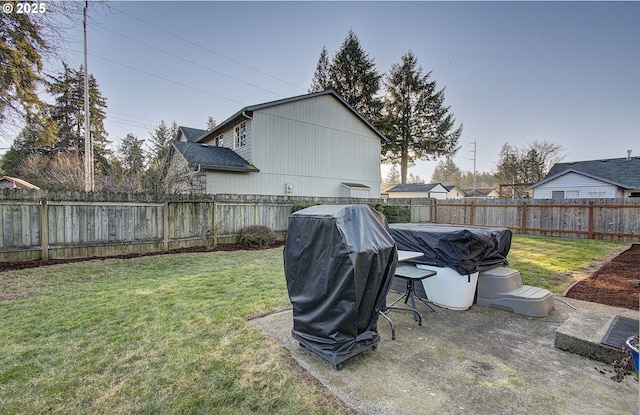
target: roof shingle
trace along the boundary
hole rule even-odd
[[[252,165],[232,150],[224,147],[210,146],[197,143],[189,142],[171,141],[175,149],[181,153],[190,165],[200,165],[202,169],[208,170],[234,171],[239,172],[259,172],[259,169]]]

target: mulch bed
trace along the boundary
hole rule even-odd
[[[574,284],[566,293],[566,297],[635,310],[639,310],[640,290],[640,244],[633,244],[631,247],[606,263],[591,276]]]

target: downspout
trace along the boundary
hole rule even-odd
[[[247,115],[246,111],[243,111],[242,114],[242,116],[250,120],[254,119],[251,116]]]

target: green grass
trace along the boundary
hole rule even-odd
[[[305,379],[284,352],[246,321],[254,316],[289,307],[283,273],[282,248],[261,251],[227,252],[157,256],[126,260],[91,261],[0,274],[0,413],[110,413],[142,413],[244,414],[251,413],[312,414],[347,413],[323,388]]]
[[[282,248],[268,250],[167,255],[137,258],[100,260],[0,273],[0,414],[49,413],[72,414],[239,414],[259,413],[280,414],[320,414],[351,413],[334,396],[314,381],[288,357],[287,353],[248,322],[250,318],[288,308],[289,304],[283,272]],[[515,236],[509,256],[510,265],[522,272],[523,282],[560,292],[596,260],[608,257],[627,245],[593,241]]]
[[[560,294],[574,282],[589,275],[593,269],[598,263],[615,255],[628,247],[630,243],[613,242],[579,239],[569,239],[553,237],[544,237],[513,235],[512,244],[508,257],[509,267],[516,269],[520,272],[524,284],[545,288],[556,294]]]

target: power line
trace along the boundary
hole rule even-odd
[[[242,105],[242,106],[246,106],[247,104],[212,92],[176,81],[173,80],[160,75],[155,74],[117,61],[90,53],[88,55],[111,63],[117,65],[160,79],[172,83],[200,92],[210,95],[232,102]]]
[[[232,76],[213,69],[170,52],[157,47],[138,40],[131,37],[104,27],[101,27],[101,29],[122,37],[134,42],[138,43],[148,48],[155,50],[173,57],[193,65],[228,78],[249,86],[253,87],[272,94],[282,97],[284,97],[284,95],[278,93],[259,86],[242,80],[238,78]]]
[[[132,118],[134,118],[142,120],[151,122],[156,124],[160,124],[161,121],[154,120],[146,118],[134,116],[127,114],[121,113],[114,111],[108,110],[105,112],[109,113],[127,117]]]
[[[112,6],[110,7],[129,17],[156,29],[197,47],[228,60],[234,63],[259,73],[281,82],[302,90],[306,92],[306,89],[282,79],[263,71],[253,67],[215,51],[186,38],[171,32],[161,27],[155,25]]]

